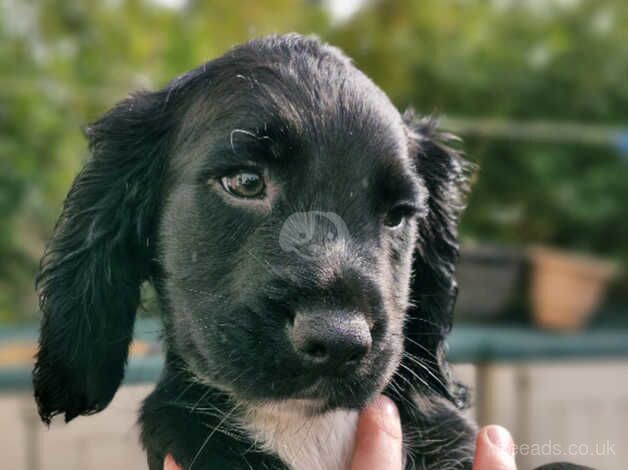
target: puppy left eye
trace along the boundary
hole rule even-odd
[[[258,173],[251,171],[243,171],[231,175],[222,177],[221,179],[221,183],[224,189],[229,193],[235,196],[243,198],[262,198],[265,190],[265,182],[263,177]]]
[[[402,226],[406,219],[416,214],[417,210],[415,207],[408,205],[403,204],[396,206],[389,210],[384,219],[384,224],[386,227],[394,229]]]

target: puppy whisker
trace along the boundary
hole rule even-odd
[[[189,466],[189,470],[192,470],[193,466],[211,438],[220,428],[224,422],[226,422],[228,419],[238,407],[240,405],[235,404],[228,413],[227,412],[220,421],[212,430],[208,435],[192,459]]]

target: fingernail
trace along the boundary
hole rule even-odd
[[[510,434],[505,428],[496,425],[492,425],[487,428],[486,432],[488,439],[491,443],[493,445],[508,453],[510,456],[514,455],[514,443]]]

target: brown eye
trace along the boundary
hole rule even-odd
[[[249,171],[242,172],[227,176],[221,178],[221,184],[226,191],[235,196],[243,198],[260,198],[264,196],[265,184],[263,177],[257,173]]]

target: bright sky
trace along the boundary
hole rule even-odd
[[[325,5],[331,13],[334,20],[339,21],[344,21],[350,17],[359,10],[366,0],[325,0]]]
[[[360,7],[364,4],[366,0],[323,0],[325,6],[330,12],[334,20],[341,22],[349,18],[358,11]],[[175,9],[183,7],[187,0],[149,0],[153,3],[162,6]]]

